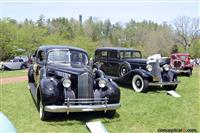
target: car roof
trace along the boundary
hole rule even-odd
[[[134,51],[141,51],[136,49],[131,48],[117,47],[100,47],[102,48],[97,48],[96,51],[101,50],[111,50],[124,51],[131,51],[129,50]]]
[[[45,50],[46,51],[54,49],[65,49],[76,50],[81,51],[87,53],[84,49],[75,47],[69,46],[69,44],[65,44],[67,45],[43,45],[38,48],[39,49]]]

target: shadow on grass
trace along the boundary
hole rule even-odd
[[[68,115],[65,113],[52,113],[49,117],[49,119],[45,122],[56,122],[69,121],[66,123],[60,124],[64,126],[69,125],[69,126],[72,125],[76,124],[74,122],[75,119],[75,121],[79,121],[81,125],[82,124],[85,125],[85,123],[96,119],[103,118],[107,118],[111,120],[115,120],[113,119],[118,118],[121,116],[116,112],[114,117],[112,118],[108,118],[104,112],[96,111],[98,112],[83,112],[69,113]],[[104,121],[104,123],[108,123],[111,121],[107,120],[109,121]]]

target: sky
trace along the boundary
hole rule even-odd
[[[80,13],[83,17],[83,21],[89,17],[92,16],[100,20],[110,19],[112,23],[120,22],[125,23],[132,19],[136,21],[150,20],[159,23],[165,22],[169,23],[173,23],[174,19],[180,16],[187,16],[192,18],[200,16],[200,0],[188,1],[187,0],[177,1],[170,0],[166,1],[162,1],[156,0],[152,1],[148,0],[143,1],[125,0],[127,1],[113,0],[106,1],[96,0],[86,0],[88,1],[80,0],[69,1],[63,0],[56,1],[50,0],[19,0],[1,0],[1,18],[8,17],[15,19],[18,21],[22,21],[26,18],[36,21],[42,13],[46,18],[52,18],[63,17],[70,18],[72,17],[78,19]]]

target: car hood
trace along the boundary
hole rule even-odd
[[[125,60],[131,64],[132,63],[144,64],[147,64],[147,59],[137,58],[133,58],[131,59],[127,59]]]
[[[90,66],[81,64],[48,64],[47,67],[48,71],[50,71],[54,73],[55,75],[56,73],[56,71],[67,73],[72,74],[79,75],[85,72],[93,73],[92,72],[92,70]]]

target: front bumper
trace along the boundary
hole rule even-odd
[[[185,74],[190,72],[190,69],[186,69],[188,70],[176,70],[176,71],[178,74],[185,73]]]
[[[54,105],[48,105],[44,107],[44,110],[48,112],[68,112],[66,113],[73,112],[82,112],[97,111],[104,111],[106,112],[108,110],[115,110],[117,109],[122,105],[119,103],[115,104],[111,104],[97,105],[64,105],[60,106]]]
[[[160,87],[167,85],[176,85],[180,83],[180,81],[175,81],[177,82],[151,82],[150,81],[149,86],[162,86]]]

